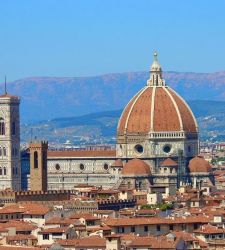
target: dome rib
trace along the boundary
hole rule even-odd
[[[127,118],[130,112],[132,106],[136,99],[139,95],[142,90],[142,88],[128,103],[124,109],[119,120],[118,124],[117,131],[121,133],[122,131],[123,133],[126,127],[125,125],[126,125]]]
[[[164,91],[165,87],[156,87],[155,103],[153,124],[154,123],[153,131],[158,132],[176,131],[180,131],[180,125],[177,113],[175,108],[171,99],[165,90]]]
[[[182,121],[180,112],[178,107],[177,104],[172,96],[168,90],[167,87],[164,87],[165,92],[166,91],[170,98],[176,110],[180,124],[180,130],[183,131],[183,121]]]
[[[154,87],[156,86],[152,87],[152,93],[151,104],[151,108],[150,112],[151,112],[150,114],[151,118],[150,131],[152,132],[154,129],[154,121],[153,123],[154,119],[154,115],[155,101],[155,97],[156,87]]]
[[[198,127],[197,122],[194,115],[192,111],[188,105],[182,97],[171,88],[169,86],[168,90],[171,94],[176,102],[180,112],[181,117],[183,124],[183,130],[189,132],[198,132]]]

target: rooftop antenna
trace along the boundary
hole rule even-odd
[[[5,87],[4,91],[5,89],[5,94],[7,94],[7,87],[6,74],[5,76],[5,82],[4,89]]]
[[[31,143],[33,140],[33,128],[31,128],[30,133],[31,139]]]

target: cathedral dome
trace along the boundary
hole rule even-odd
[[[130,175],[135,176],[139,175],[140,176],[147,175],[151,175],[150,166],[142,160],[135,158],[136,159],[129,160],[124,166],[121,172],[122,175]]]
[[[206,161],[203,157],[199,156],[198,156],[194,157],[194,158],[190,160],[189,165],[189,169],[190,173],[206,173],[211,172],[212,169],[208,161]]]
[[[143,134],[163,132],[184,132],[197,133],[198,131],[197,123],[193,114],[187,103],[171,88],[167,86],[162,78],[162,71],[157,59],[157,55],[155,52],[154,57],[154,61],[150,70],[151,74],[146,86],[139,91],[130,101],[125,108],[120,118],[117,129],[118,135],[129,134]]]

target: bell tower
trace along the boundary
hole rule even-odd
[[[19,97],[10,95],[7,93],[5,88],[5,94],[0,96],[0,189],[5,190],[3,189],[9,188],[15,190],[20,190],[21,186],[21,177],[20,154],[20,122],[19,107],[20,101]]]
[[[47,160],[48,142],[44,141],[39,141],[41,142],[31,142],[29,146],[30,152],[30,190],[35,191],[47,191]]]

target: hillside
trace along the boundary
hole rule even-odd
[[[8,84],[8,93],[19,95],[21,98],[21,118],[22,122],[27,122],[51,119],[58,117],[80,116],[84,114],[100,112],[106,110],[118,110],[123,108],[124,106],[137,91],[145,85],[149,76],[149,72],[133,72],[129,73],[111,74],[91,77],[38,77],[28,78],[15,81]],[[225,72],[209,73],[189,73],[165,72],[164,76],[168,85],[172,87],[187,100],[206,100],[223,101],[225,97]],[[1,86],[3,90],[3,83]]]
[[[109,111],[94,113],[86,115],[74,117],[60,118],[34,123],[30,125],[22,125],[21,132],[22,141],[29,141],[31,137],[31,130],[33,136],[49,140],[51,142],[62,143],[68,140],[75,144],[111,143],[115,143],[116,130],[117,124],[122,110],[116,110],[114,111]],[[225,116],[224,112],[225,108],[225,102],[211,101],[204,101],[188,101],[189,104],[197,118],[199,124],[201,139],[206,140],[206,139],[217,140],[224,140],[225,136]]]

